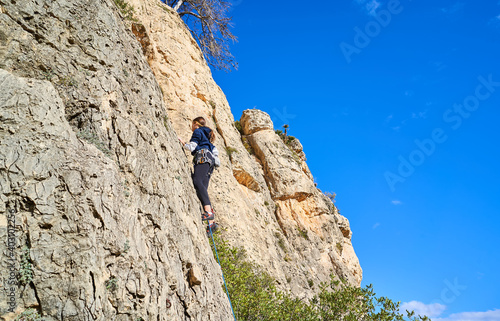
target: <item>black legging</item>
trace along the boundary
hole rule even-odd
[[[202,203],[203,206],[209,205],[211,206],[207,190],[208,190],[209,180],[211,175],[213,171],[213,167],[211,167],[209,163],[198,164],[194,165],[194,172],[192,176],[194,186],[196,190],[198,197]]]

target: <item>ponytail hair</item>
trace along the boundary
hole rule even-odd
[[[198,125],[200,127],[206,127],[210,129],[209,139],[212,144],[214,142],[216,137],[213,130],[210,128],[206,126],[206,120],[202,117],[201,116],[196,118],[193,121],[193,123]]]

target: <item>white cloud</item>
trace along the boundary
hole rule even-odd
[[[497,309],[484,312],[465,312],[453,314],[447,317],[441,318],[433,318],[432,321],[500,321],[500,309]]]
[[[440,317],[447,308],[445,305],[437,303],[430,304],[426,304],[418,301],[409,301],[401,304],[400,309],[400,313],[404,314],[406,310],[410,311],[414,310],[417,315],[427,316],[433,320],[431,321],[500,321],[500,309],[496,309],[483,312],[467,312],[455,313],[450,315],[446,317]]]
[[[378,222],[374,224],[372,228],[373,229],[374,229],[378,228],[381,224]]]
[[[402,205],[402,202],[398,200],[393,200],[390,202],[394,205]]]
[[[438,303],[430,304],[425,304],[421,302],[417,301],[411,301],[409,302],[401,303],[400,310],[403,314],[406,310],[410,311],[414,310],[417,315],[427,316],[431,318],[437,317],[443,313],[447,306]]]

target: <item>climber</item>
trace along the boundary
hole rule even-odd
[[[220,166],[220,161],[218,157],[219,153],[217,149],[213,144],[215,137],[213,130],[206,126],[206,120],[202,117],[197,117],[192,122],[191,128],[193,133],[189,143],[185,143],[179,136],[178,138],[180,142],[186,150],[190,151],[193,156],[194,170],[192,177],[195,189],[204,209],[202,216],[202,221],[208,221],[207,233],[213,232],[218,228],[218,224],[214,222],[214,211],[211,205],[207,191],[211,174],[215,168]]]

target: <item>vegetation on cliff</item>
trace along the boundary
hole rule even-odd
[[[243,249],[231,246],[221,237],[220,233],[215,233],[214,237],[221,265],[237,320],[270,320],[333,321],[401,321],[405,320],[414,321],[430,321],[429,317],[417,315],[412,311],[408,311],[404,314],[400,313],[400,302],[395,302],[385,297],[377,297],[372,285],[368,285],[362,288],[349,285],[342,281],[332,278],[330,284],[321,284],[319,293],[309,301],[297,298],[290,293],[278,290],[274,279],[255,263],[249,261]]]

